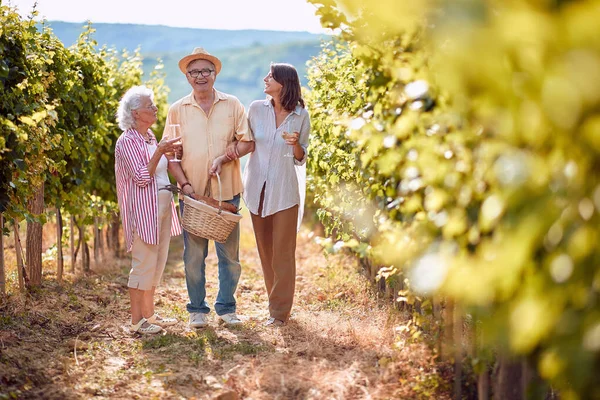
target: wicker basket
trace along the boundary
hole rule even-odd
[[[220,176],[217,174],[219,189],[219,208],[214,207],[200,201],[198,201],[188,196],[183,196],[185,206],[183,211],[181,220],[183,228],[188,232],[197,236],[221,243],[225,242],[236,225],[243,217],[239,214],[235,214],[222,209],[222,193]]]

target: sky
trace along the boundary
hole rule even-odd
[[[254,29],[296,31],[306,31],[314,33],[325,33],[326,31],[320,26],[319,19],[315,14],[315,6],[303,0],[170,0],[163,1],[158,0],[37,0],[37,9],[42,16],[49,20],[55,20],[71,22],[82,22],[90,19],[93,23],[128,23],[209,29]],[[20,15],[27,16],[36,0],[0,0],[4,4],[18,7]]]

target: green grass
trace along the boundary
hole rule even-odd
[[[9,315],[0,315],[0,328],[7,328],[13,326],[14,324],[13,318]]]
[[[344,309],[345,306],[346,308],[346,302],[340,299],[332,298],[334,299],[329,299],[325,301],[324,308],[327,310],[334,311]]]
[[[216,358],[221,359],[228,359],[232,358],[235,354],[248,355],[256,355],[263,352],[266,352],[274,350],[270,346],[260,343],[242,342],[237,343],[218,348],[213,349],[213,353]]]
[[[270,346],[260,343],[255,343],[244,341],[233,343],[226,339],[219,337],[215,331],[210,329],[206,329],[199,331],[192,332],[187,336],[183,336],[172,334],[167,334],[155,336],[143,341],[142,349],[147,351],[160,350],[164,350],[172,355],[185,353],[191,362],[196,363],[206,358],[209,354],[218,359],[231,359],[235,354],[246,355],[253,355],[272,350]]]
[[[148,339],[143,341],[142,348],[144,350],[169,348],[175,346],[185,346],[188,350],[200,352],[204,351],[208,341],[206,337],[191,338],[168,333],[167,334],[154,336]]]

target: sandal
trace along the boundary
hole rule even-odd
[[[163,329],[159,326],[148,322],[148,320],[144,318],[143,318],[136,324],[131,323],[131,325],[130,329],[132,333],[150,334],[154,334],[159,332]]]
[[[174,325],[178,322],[176,318],[169,318],[163,317],[156,313],[147,319],[149,323],[157,325],[161,327],[165,327]]]
[[[264,323],[265,326],[274,327],[279,327],[284,326],[287,324],[284,321],[271,317]]]

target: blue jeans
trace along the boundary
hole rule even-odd
[[[215,305],[215,310],[218,315],[222,315],[236,312],[236,301],[234,296],[241,274],[241,266],[239,260],[239,250],[240,228],[238,223],[231,233],[225,243],[215,243],[218,260],[219,289]],[[186,305],[189,313],[210,313],[210,308],[206,300],[206,289],[205,262],[208,252],[208,239],[199,237],[184,231],[184,258],[186,282],[190,302]],[[239,207],[240,195],[236,195],[233,199],[226,202]],[[184,211],[184,203],[180,200],[180,207],[182,214]]]

